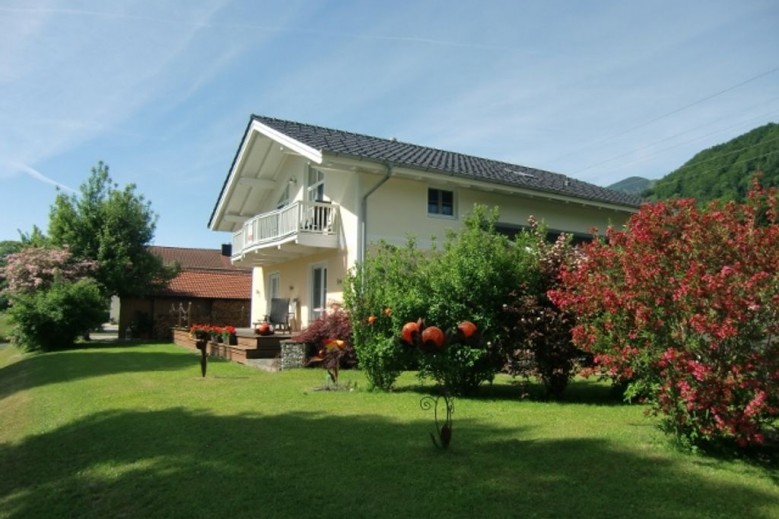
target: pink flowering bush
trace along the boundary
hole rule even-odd
[[[8,293],[28,293],[49,288],[56,280],[67,281],[73,281],[88,276],[93,276],[97,268],[97,262],[89,260],[75,260],[67,248],[29,247],[6,257],[6,264],[2,271],[2,275],[8,283],[7,289]]]
[[[755,183],[745,204],[712,204],[700,210],[692,199],[645,205],[628,223],[624,231],[609,230],[607,242],[597,241],[584,247],[584,256],[561,274],[562,287],[549,293],[553,302],[577,316],[572,338],[577,346],[592,353],[603,374],[628,387],[627,397],[643,397],[662,418],[664,427],[686,445],[734,442],[743,447],[765,442],[765,434],[779,414],[779,342],[779,231],[777,190],[765,190]]]
[[[94,328],[107,319],[108,302],[103,293],[102,287],[91,276],[97,266],[94,262],[74,260],[67,249],[29,247],[7,257],[7,262],[2,272],[8,283],[7,291],[11,304],[8,311],[13,325],[13,341],[28,350],[42,350],[47,351],[71,347],[78,336]]]

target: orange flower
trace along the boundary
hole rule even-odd
[[[389,317],[391,317],[393,312],[391,308],[387,307],[388,308],[385,308],[383,312],[384,316]]]
[[[377,319],[375,315],[370,315],[367,320],[367,323],[370,325],[374,324],[374,323]]]

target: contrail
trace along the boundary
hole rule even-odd
[[[26,164],[17,163],[13,165],[19,170],[25,173],[31,177],[42,182],[52,185],[60,189],[73,193],[78,191],[66,185],[60,183],[48,177],[39,171]]]

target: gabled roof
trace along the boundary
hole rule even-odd
[[[232,265],[229,255],[224,255],[221,250],[215,249],[189,248],[184,248],[160,246],[150,246],[149,251],[162,258],[164,264],[169,265],[177,262],[184,269],[189,269],[193,268],[204,269],[230,270],[247,272],[246,268],[237,267]]]
[[[247,300],[251,299],[251,273],[238,271],[192,270],[182,270],[177,277],[172,280],[167,288],[155,293],[158,296],[184,297],[214,299],[236,299]]]
[[[601,187],[560,174],[499,161],[493,160],[387,139],[262,116],[253,115],[251,120],[262,124],[314,149],[335,154],[428,171],[527,189],[634,208],[641,204],[641,200],[635,196]]]
[[[221,250],[215,249],[183,248],[158,246],[150,246],[149,250],[154,254],[161,257],[166,265],[178,263],[181,269],[177,277],[173,279],[165,289],[155,292],[155,296],[182,297],[216,299],[234,299],[249,300],[251,296],[251,269],[232,266],[229,256],[223,255]]]

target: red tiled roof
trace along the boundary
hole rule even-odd
[[[182,270],[176,278],[172,280],[167,288],[157,293],[157,295],[166,296],[219,299],[251,299],[251,273],[247,272],[204,270]]]
[[[221,250],[215,249],[205,249],[150,246],[149,251],[162,258],[166,266],[177,262],[181,268],[179,275],[164,289],[154,295],[165,296],[216,299],[251,299],[251,269],[236,267],[232,265],[229,256],[224,256]]]
[[[181,266],[183,270],[192,268],[243,271],[250,270],[245,268],[233,266],[229,256],[223,255],[221,250],[217,249],[185,248],[158,246],[150,246],[149,250],[154,254],[161,257],[166,265],[172,264],[178,262]]]

